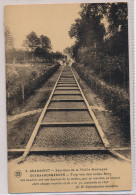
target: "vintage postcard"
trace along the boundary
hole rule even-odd
[[[54,192],[81,192],[132,191],[131,163],[130,108],[129,83],[129,61],[128,16],[128,2],[113,2],[93,3],[89,3],[20,5],[13,5],[5,6],[5,47],[6,69],[7,127],[8,153],[8,183],[9,193]]]

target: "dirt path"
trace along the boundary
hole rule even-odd
[[[8,116],[7,121],[10,122],[24,117],[38,113],[42,111],[42,109],[38,109],[36,110],[28,111],[23,113],[12,116]]]
[[[29,97],[29,98],[25,100],[23,104],[15,108],[12,114],[12,116],[23,113],[30,111],[36,110],[38,109],[42,109],[44,106],[49,97],[50,94],[57,79],[59,75],[61,68],[61,67],[49,78],[48,78],[45,82],[39,89],[35,90],[34,94]]]

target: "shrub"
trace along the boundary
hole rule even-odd
[[[122,89],[118,87],[108,85],[108,84],[96,76],[93,75],[92,72],[83,65],[75,63],[74,62],[73,66],[77,72],[78,72],[81,77],[95,92],[96,93],[101,97],[109,109],[111,109],[115,115],[116,114],[119,117],[123,125],[124,131],[127,131],[126,134],[130,127],[130,112],[129,97],[127,93]]]
[[[14,108],[12,108],[11,103],[18,106],[22,104],[23,103],[22,96],[22,84],[24,87],[24,99],[26,99],[33,94],[36,89],[40,88],[45,81],[58,69],[60,65],[57,63],[51,66],[41,65],[42,66],[36,65],[24,68],[23,66],[15,69],[17,70],[12,69],[9,74],[7,70],[7,90],[8,94],[7,96],[8,114],[10,114]],[[15,75],[16,71],[18,75],[16,77]],[[9,107],[10,105],[10,109]],[[14,74],[11,74],[12,73]]]

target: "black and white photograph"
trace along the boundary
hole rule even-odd
[[[130,113],[130,94],[129,61],[128,15],[128,2],[103,2],[93,3],[89,3],[50,4],[12,5],[5,6],[5,21],[4,25],[5,29],[5,51],[6,85],[7,126],[8,180],[9,193],[52,192],[69,192],[120,191],[129,191],[132,189],[131,178],[131,136]]]

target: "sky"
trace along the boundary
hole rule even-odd
[[[51,4],[45,4],[43,5],[19,5],[13,6],[15,5],[7,6],[5,8],[5,26],[8,26],[12,35],[14,39],[14,44],[15,48],[19,48],[22,46],[23,40],[25,40],[27,34],[28,34],[32,31],[37,32],[35,33],[39,36],[42,34],[47,36],[50,38],[53,48],[54,51],[61,51],[61,52],[67,47],[73,44],[75,40],[70,38],[68,34],[69,29],[70,31],[71,24],[73,24],[76,18],[79,18],[78,12],[81,10],[80,5],[81,4],[55,4],[57,5]]]

